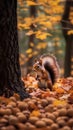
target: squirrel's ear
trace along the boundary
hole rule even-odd
[[[40,57],[39,64],[42,65],[42,59]]]

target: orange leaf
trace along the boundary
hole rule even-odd
[[[3,103],[8,104],[11,100],[12,99],[6,98],[2,96],[1,98],[0,96],[0,104]]]
[[[38,117],[40,114],[39,110],[34,110],[30,115],[30,116],[34,116]]]
[[[42,94],[42,98],[45,98],[50,96],[50,92],[46,92]]]
[[[57,88],[56,91],[57,93],[62,94],[66,91],[62,88]]]

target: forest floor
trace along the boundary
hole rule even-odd
[[[24,101],[21,101],[19,96],[16,94],[8,99],[9,98],[1,97],[0,98],[0,130],[73,130],[73,79],[72,77],[64,78],[60,78],[53,86],[53,91],[51,91],[47,88],[46,90],[39,89],[37,81],[33,77],[29,76],[26,78],[21,79],[25,82],[26,90],[26,91],[30,93],[31,97],[23,100]]]

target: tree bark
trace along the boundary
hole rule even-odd
[[[3,96],[9,97],[13,95],[14,93],[18,93],[20,95],[21,99],[28,97],[28,95],[25,91],[23,82],[21,80],[21,72],[19,62],[19,49],[18,40],[17,23],[17,0],[1,0],[0,3],[0,95],[5,95]]]
[[[73,7],[73,0],[66,0],[64,12],[61,23],[62,23],[63,33],[65,38],[66,44],[65,56],[65,60],[64,71],[65,69],[64,75],[65,77],[72,76],[73,76],[73,74],[71,74],[71,72],[73,68],[72,67],[73,63],[71,59],[72,59],[73,55],[73,34],[69,35],[66,33],[70,30],[68,29],[72,29],[73,27],[73,26],[70,22],[69,18],[70,12],[71,7]]]

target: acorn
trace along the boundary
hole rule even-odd
[[[61,104],[60,104],[56,107],[59,109],[61,109],[65,107]]]
[[[51,97],[47,97],[48,104],[52,104],[54,102],[55,98]]]
[[[46,112],[51,112],[52,114],[53,110],[53,106],[54,108],[53,104],[50,104],[46,106],[45,109]]]
[[[40,119],[46,123],[46,125],[50,125],[49,126],[54,123],[53,120],[46,118],[44,118]]]
[[[68,116],[61,116],[63,117],[61,118],[67,122],[68,120]]]
[[[17,116],[22,115],[24,114],[20,111],[21,112],[17,112],[16,115]]]
[[[72,129],[68,126],[64,126],[63,129],[64,130],[70,130]]]
[[[13,106],[11,107],[16,107],[16,102],[12,101],[7,104]]]
[[[8,121],[10,125],[16,125],[18,122],[18,118],[16,116],[10,115]]]
[[[11,96],[10,99],[11,101],[16,102],[16,98],[13,96]]]
[[[7,130],[7,129],[4,125],[0,130]]]
[[[67,111],[67,115],[70,117],[73,117],[73,108],[69,108]]]
[[[69,125],[72,129],[73,127],[73,118],[72,118],[68,120],[68,127]]]
[[[54,123],[52,124],[50,129],[53,130],[58,130],[59,128],[58,124]]]
[[[25,124],[25,129],[23,130],[35,130],[35,126],[28,122],[26,123]]]
[[[16,128],[12,125],[10,125],[5,128],[8,130],[16,130]]]
[[[38,122],[39,118],[34,116],[35,117],[30,117],[29,120],[30,123],[35,124],[37,120]]]
[[[44,121],[40,120],[39,120],[37,121],[36,121],[35,125],[37,126],[35,127],[41,128],[46,127],[46,123]]]
[[[3,108],[5,109],[1,108],[0,111],[0,115],[11,115],[12,113],[11,109],[9,108]]]
[[[46,114],[44,113],[40,113],[39,118],[46,118]]]
[[[4,115],[3,118],[8,120],[9,116],[10,115]]]
[[[43,108],[41,104],[38,104],[38,109],[42,109]]]
[[[22,123],[18,123],[16,126],[18,130],[25,130],[25,124]]]
[[[59,119],[58,121],[57,119],[57,124],[61,127],[65,126],[66,124],[66,123],[63,119]]]
[[[59,115],[58,111],[54,111],[56,112],[53,112],[53,115],[57,118]]]
[[[67,114],[67,110],[64,108],[63,108],[59,110],[59,116],[66,116]]]
[[[6,110],[2,108],[0,110],[0,116],[2,116],[6,114]]]
[[[28,110],[26,110],[22,112],[26,117],[28,119],[30,115],[30,111]]]
[[[52,120],[55,120],[56,118],[53,113],[51,113],[47,112],[46,115],[46,117]]]
[[[7,116],[8,115],[11,115],[12,114],[12,110],[9,108],[7,108],[5,112]]]
[[[24,104],[26,101],[26,103],[30,101],[30,98],[27,98],[23,100]]]
[[[57,117],[56,121],[61,120],[63,120],[67,122],[68,121],[68,117],[66,116],[59,116],[61,117]]]
[[[6,107],[9,109],[12,109],[14,107],[10,104],[9,103]]]
[[[20,112],[20,109],[16,107],[12,108],[12,114],[15,115],[19,112]]]
[[[2,123],[3,124],[7,124],[8,122],[8,120],[4,118],[3,118],[1,119],[0,120],[0,125]]]
[[[23,114],[19,115],[18,114],[18,118],[19,122],[25,123],[27,120],[26,116]]]
[[[31,101],[29,101],[28,104],[28,109],[31,111],[36,109],[37,107],[35,103]]]
[[[18,107],[21,111],[26,110],[27,110],[28,106],[28,104],[24,102],[20,101],[16,102],[18,103]]]
[[[48,101],[46,99],[42,99],[41,101],[41,105],[44,107],[48,105]]]

